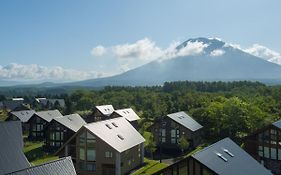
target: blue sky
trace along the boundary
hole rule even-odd
[[[73,0],[50,0],[46,1],[30,0],[8,0],[0,2],[0,70],[5,71],[0,79],[25,80],[56,79],[56,73],[69,74],[74,80],[115,74],[133,68],[150,61],[153,59],[117,58],[116,54],[107,53],[98,55],[90,53],[97,45],[107,50],[114,49],[118,46],[128,46],[137,42],[150,45],[152,49],[166,49],[173,43],[178,43],[194,37],[219,37],[225,41],[238,44],[244,48],[249,48],[254,44],[258,44],[274,50],[276,54],[281,53],[281,37],[280,33],[281,29],[280,11],[281,1],[275,0],[214,0],[210,1],[202,0],[175,0],[171,1],[163,0],[144,0],[140,1],[124,0],[117,1],[111,0],[85,0],[81,1]],[[29,74],[31,70],[43,72],[44,76],[38,77],[33,75],[27,76],[21,74]],[[61,76],[58,80],[68,81],[67,77]],[[6,71],[19,71],[10,73]]]

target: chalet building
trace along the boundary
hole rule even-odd
[[[66,157],[54,161],[48,162],[35,166],[29,167],[24,169],[9,173],[6,175],[76,175],[76,172],[74,166],[72,162],[71,157]]]
[[[8,113],[8,117],[7,117],[6,121],[21,121],[23,130],[23,132],[25,132],[29,131],[29,124],[28,122],[31,117],[32,117],[35,112],[34,110],[22,110],[20,111],[12,111]]]
[[[95,106],[94,110],[93,108],[93,113],[85,119],[87,123],[88,123],[104,120],[110,119],[110,115],[114,112],[114,109],[112,105],[104,105],[100,106]]]
[[[21,122],[19,121],[8,121],[4,122],[0,122],[0,175],[6,174],[11,172],[30,167],[30,164],[24,154],[23,149],[24,144],[23,141],[22,129]]]
[[[55,153],[61,157],[64,156],[71,156],[74,162],[77,174],[82,175],[121,175],[128,174],[130,171],[143,164],[144,152],[144,139],[132,125],[123,117],[119,117],[117,118],[96,122],[85,125],[63,146]]]
[[[33,106],[37,106],[42,108],[45,109],[60,108],[64,108],[65,106],[65,100],[63,99],[55,99],[39,98],[35,98],[32,104]]]
[[[136,128],[137,130],[138,125],[138,121],[140,118],[135,112],[132,108],[125,108],[127,109],[122,109],[116,110],[111,114],[111,118],[119,117],[123,117],[133,125],[135,129]]]
[[[78,114],[72,114],[70,115],[62,116],[51,119],[53,120],[48,124],[47,125],[45,131],[46,131],[45,144],[45,149],[51,152],[56,150],[62,146],[65,142],[79,130],[82,126],[86,124],[86,123],[82,117]]]
[[[169,114],[168,115],[164,117],[160,120],[154,123],[154,124],[151,128],[155,140],[158,146],[160,146],[164,149],[179,149],[179,141],[181,137],[184,137],[190,144],[190,148],[192,148],[198,146],[201,142],[202,133],[202,129],[203,127],[191,117],[184,112],[179,112],[175,113]]]
[[[245,148],[245,150],[268,169],[272,171],[274,174],[279,175],[281,174],[281,120],[278,121],[273,123],[272,124],[265,127],[256,131],[249,135],[244,138]]]
[[[50,110],[48,111],[42,111],[34,113],[32,117],[30,118],[28,122],[30,126],[29,133],[29,134],[28,138],[31,140],[42,140],[45,138],[44,135],[45,131],[44,131],[46,126],[53,118],[58,117],[63,115],[57,110]]]
[[[169,166],[164,169],[153,174],[155,175],[272,175],[272,173],[260,164],[248,154],[240,147],[234,143],[231,139],[227,138],[222,140],[215,143],[192,155]]]
[[[28,110],[30,109],[27,104],[25,104],[23,99],[21,98],[16,98],[14,99],[6,100],[2,102],[3,104],[2,108],[9,112],[12,111]]]

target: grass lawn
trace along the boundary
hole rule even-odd
[[[43,144],[43,142],[33,142],[27,141],[26,143],[25,141],[24,152],[27,158],[33,165],[37,165],[50,161],[58,159],[58,156],[51,155],[44,152],[42,148]]]
[[[167,164],[161,163],[159,161],[151,160],[145,158],[145,160],[144,160],[146,164],[146,165],[133,173],[132,175],[149,175],[154,173],[168,166]]]

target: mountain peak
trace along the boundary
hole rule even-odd
[[[194,43],[196,42],[201,43],[205,45],[207,45],[208,46],[204,49],[205,53],[209,54],[210,53],[215,50],[222,49],[224,49],[225,44],[226,43],[221,40],[222,39],[216,38],[208,38],[200,37],[196,38],[192,38],[184,42],[176,48],[179,50],[185,47],[190,43]]]

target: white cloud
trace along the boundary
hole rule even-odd
[[[244,49],[244,51],[255,56],[259,57],[274,63],[281,64],[281,54],[266,47],[258,44],[254,44],[254,45],[246,49]]]
[[[25,81],[40,81],[40,80],[44,81],[48,80],[57,81],[71,81],[82,80],[91,78],[95,78],[102,75],[96,72],[89,72],[81,71],[70,69],[65,69],[61,67],[58,66],[54,67],[50,67],[40,66],[35,64],[25,65],[13,63],[10,64],[6,66],[0,66],[0,79],[18,80]]]
[[[98,57],[103,56],[106,52],[107,51],[106,48],[100,45],[95,47],[91,50],[91,54],[94,56]]]
[[[210,56],[215,57],[224,55],[225,51],[220,49],[215,49],[217,50],[213,50],[210,54]]]
[[[145,38],[143,39],[138,41],[132,44],[125,44],[113,46],[112,51],[114,55],[115,56],[119,58],[134,58],[144,60],[151,60],[161,56],[163,51],[158,47],[156,46],[155,42],[154,42],[147,38]]]

